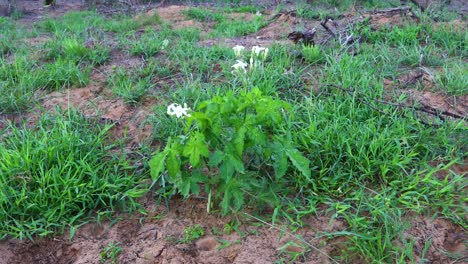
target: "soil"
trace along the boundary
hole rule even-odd
[[[282,226],[272,226],[245,215],[226,217],[206,213],[205,200],[196,198],[171,200],[168,205],[155,205],[153,197],[148,196],[141,201],[148,215],[121,215],[122,220],[115,223],[106,222],[85,224],[79,229],[70,241],[69,234],[43,239],[38,238],[34,241],[11,239],[0,240],[0,264],[31,263],[100,263],[101,252],[112,242],[116,242],[123,249],[116,259],[118,263],[272,263],[282,258],[287,260],[294,254],[303,255],[295,261],[302,263],[333,263],[328,256],[337,256],[346,248],[347,236],[327,237],[326,233],[345,231],[348,227],[345,222],[327,215],[314,216],[304,220],[304,227],[290,233]],[[120,138],[125,134],[129,138],[128,147],[138,146],[150,137],[153,127],[145,123],[157,99],[149,99],[137,106],[129,106],[120,99],[114,97],[105,84],[106,76],[112,69],[113,65],[123,66],[129,69],[144,64],[141,59],[112,52],[110,62],[95,69],[91,77],[91,82],[87,87],[69,89],[44,95],[40,99],[41,108],[49,112],[55,111],[56,107],[64,109],[72,106],[87,116],[114,124],[112,131],[115,138]],[[450,263],[448,255],[467,256],[466,242],[468,237],[462,228],[440,217],[406,216],[405,220],[411,225],[403,234],[404,240],[414,240],[414,255],[418,263],[423,257],[431,263]],[[271,23],[256,33],[247,36],[229,39],[210,39],[201,41],[202,45],[211,46],[215,44],[228,46],[243,45],[249,48],[256,45],[267,46],[288,42],[287,34],[300,27],[313,28],[318,27],[319,21],[304,21],[286,13],[273,19]],[[427,105],[438,110],[465,116],[468,111],[468,96],[453,98],[441,93],[402,88],[400,93],[407,93],[411,100]],[[26,14],[19,21],[25,25],[47,16],[60,16],[69,11],[82,9],[82,1],[60,1],[56,7],[48,9],[42,7],[41,1],[18,1]],[[147,11],[148,16],[157,11],[162,20],[172,23],[173,28],[196,27],[209,31],[211,25],[188,19],[181,13],[188,6],[168,5]],[[206,235],[189,243],[180,243],[185,228],[199,224],[204,230]],[[409,17],[376,15],[370,15],[370,22],[375,28],[390,23],[398,24]],[[0,115],[0,130],[7,119],[17,123],[25,119],[32,123],[37,119],[36,109],[26,114]],[[227,224],[239,219],[243,221],[238,230],[233,232],[223,231]],[[30,45],[40,45],[48,40],[45,36],[27,40]],[[464,174],[467,170],[466,165],[455,165],[452,169]],[[352,16],[348,14],[337,24],[346,24]],[[401,77],[400,83],[407,83],[413,76]],[[317,37],[326,39],[326,32],[320,31]],[[432,241],[426,253],[425,245],[428,240]],[[364,263],[366,260],[356,259],[353,263]],[[385,84],[393,87],[393,82],[389,81]],[[464,1],[451,1],[458,4]],[[443,173],[437,177],[445,177]]]

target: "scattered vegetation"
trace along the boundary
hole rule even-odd
[[[132,151],[145,158],[136,164],[123,148],[125,140],[113,142],[109,136],[111,125],[105,125],[72,109],[57,110],[55,114],[41,112],[37,122],[19,124],[0,120],[0,238],[15,237],[22,239],[48,236],[70,230],[70,238],[80,225],[96,218],[109,217],[118,209],[131,213],[140,206],[135,200],[151,189],[158,198],[169,199],[177,195],[187,198],[193,195],[206,197],[206,211],[224,214],[242,212],[248,206],[254,213],[266,215],[274,223],[280,222],[293,230],[303,226],[303,218],[314,214],[329,215],[346,223],[346,231],[320,233],[325,237],[346,237],[346,247],[331,257],[342,262],[382,263],[423,261],[427,250],[414,257],[414,239],[402,234],[409,228],[408,215],[427,215],[446,218],[466,229],[465,175],[452,170],[450,166],[466,162],[466,119],[442,117],[418,112],[407,92],[430,91],[456,99],[467,94],[467,34],[462,27],[447,23],[458,15],[442,8],[417,13],[419,22],[374,27],[368,19],[355,24],[351,29],[355,42],[345,44],[332,40],[322,45],[277,44],[245,50],[237,54],[229,47],[221,45],[203,45],[199,42],[208,38],[233,38],[257,32],[270,22],[259,6],[191,8],[182,13],[186,17],[208,25],[205,32],[197,28],[174,29],[157,15],[132,17],[123,16],[105,17],[93,11],[72,12],[58,18],[46,18],[25,29],[9,18],[0,18],[0,105],[0,119],[5,114],[23,114],[37,105],[44,93],[71,88],[82,87],[90,83],[92,70],[106,68],[106,86],[115,97],[136,108],[150,95],[158,100],[146,122],[154,127],[151,146],[162,146],[149,155],[145,145]],[[399,5],[400,1],[322,1],[296,3],[297,16],[309,19],[338,18],[337,14],[356,5],[363,9],[386,8]],[[184,228],[180,243],[190,243],[204,236],[205,231],[200,225]],[[114,263],[122,249],[117,243],[110,243],[101,253],[100,263]],[[286,249],[294,244],[284,244],[278,263],[307,259],[308,249],[302,252],[290,252]],[[137,65],[114,65],[113,52],[142,62]],[[404,81],[403,76],[413,72],[421,73],[419,79]],[[42,35],[46,40],[33,45],[25,41]],[[223,233],[239,229],[228,225]],[[423,84],[423,77],[432,84],[428,87]]]

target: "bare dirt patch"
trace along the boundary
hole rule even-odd
[[[468,238],[466,232],[461,227],[443,219],[432,219],[419,216],[415,216],[411,221],[411,228],[403,232],[406,239],[410,238],[415,240],[414,253],[417,262],[424,261],[422,260],[425,245],[427,242],[431,242],[427,254],[423,257],[434,263],[452,263],[448,257],[449,255],[456,256],[463,262],[462,258],[467,256],[468,252],[465,244]]]
[[[59,237],[32,242],[28,241],[10,240],[0,244],[0,263],[99,263],[99,256],[103,249],[111,242],[116,242],[123,249],[118,258],[118,263],[271,263],[280,258],[281,252],[280,248],[290,241],[296,241],[300,246],[301,242],[294,236],[282,234],[281,230],[273,229],[268,226],[255,226],[248,223],[239,227],[240,232],[227,233],[222,231],[225,224],[233,219],[227,218],[221,218],[215,215],[206,213],[204,204],[197,200],[171,202],[171,211],[163,205],[150,210],[150,215],[144,218],[127,218],[109,227],[109,222],[88,224],[79,229],[72,240],[68,240],[67,235]],[[302,229],[301,233],[306,239],[315,237],[320,230],[331,231],[340,231],[346,227],[342,222],[335,220],[329,225],[329,217],[310,218],[311,229]],[[188,243],[180,243],[184,229],[197,224],[205,230],[205,235],[198,240]],[[291,246],[285,249],[292,252],[303,251],[307,255],[308,263],[329,263],[328,257],[318,252],[306,250],[306,246],[300,247]],[[336,245],[331,239],[325,246],[320,246],[321,250],[325,252],[332,252]],[[313,242],[317,247],[320,241],[327,240],[323,238]]]
[[[287,252],[304,254],[304,259],[299,258],[295,263],[333,263],[325,254],[332,256],[340,254],[345,247],[346,237],[328,238],[321,234],[345,231],[347,227],[343,220],[336,219],[330,222],[330,216],[311,217],[305,221],[307,227],[299,230],[294,235],[282,232],[282,227],[276,229],[266,225],[258,225],[259,222],[247,220],[238,228],[239,232],[226,233],[222,230],[232,219],[206,213],[204,203],[196,199],[185,201],[178,200],[170,202],[170,208],[163,206],[147,206],[150,214],[145,217],[127,216],[122,220],[111,226],[109,222],[87,224],[78,230],[71,241],[66,235],[42,240],[30,241],[9,240],[0,243],[0,264],[29,263],[99,263],[100,253],[111,243],[117,243],[123,249],[117,259],[117,263],[262,263],[272,263],[282,258],[289,259]],[[409,220],[411,227],[403,233],[405,239],[415,239],[414,256],[418,261],[422,258],[425,243],[431,239],[432,243],[424,258],[433,263],[449,263],[449,254],[466,255],[466,234],[462,228],[441,218],[433,219],[417,216]],[[198,224],[205,230],[205,236],[190,243],[179,242],[184,235],[184,229]],[[308,244],[312,245],[321,251],[314,250]],[[298,239],[297,234],[301,236],[304,240]],[[361,263],[365,260],[355,260]]]

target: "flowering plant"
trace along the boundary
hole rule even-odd
[[[309,162],[292,144],[287,135],[288,130],[285,126],[286,113],[291,107],[287,102],[263,95],[259,89],[255,88],[251,91],[238,93],[230,92],[224,96],[217,96],[200,104],[197,109],[183,119],[185,128],[185,134],[169,140],[164,150],[155,154],[149,163],[153,180],[172,183],[175,192],[187,197],[192,193],[199,194],[201,185],[205,187],[205,191],[208,195],[207,211],[209,211],[215,201],[219,201],[224,214],[233,209],[239,209],[244,205],[245,193],[255,190],[262,183],[281,180],[289,172],[297,171],[310,181],[311,172],[309,168]],[[184,114],[179,105],[175,105],[172,113]],[[267,179],[263,175],[270,175]]]

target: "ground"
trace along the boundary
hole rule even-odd
[[[138,200],[146,212],[130,214],[121,210],[116,213],[118,221],[113,220],[91,221],[78,228],[70,240],[70,229],[62,235],[22,240],[10,237],[0,241],[0,264],[15,263],[105,263],[182,263],[339,263],[335,259],[346,251],[346,242],[351,235],[349,222],[325,208],[302,218],[300,227],[272,222],[269,217],[273,212],[270,207],[260,214],[251,208],[224,217],[216,213],[206,213],[206,197],[192,197],[187,199],[177,196],[168,201],[159,199],[150,192]],[[105,40],[111,51],[109,60],[93,68],[90,74],[90,82],[80,87],[73,87],[51,91],[37,91],[37,104],[29,111],[9,113],[0,111],[0,130],[6,128],[8,121],[19,124],[25,121],[31,127],[39,120],[38,113],[42,111],[52,113],[72,106],[85,116],[104,124],[111,124],[111,139],[127,138],[123,147],[127,153],[132,153],[146,141],[153,150],[161,146],[160,142],[153,140],[155,128],[147,119],[162,100],[157,96],[143,96],[136,105],[117,95],[108,87],[108,78],[118,66],[128,71],[148,62],[148,58],[120,52],[117,37],[111,36]],[[279,13],[274,9],[275,5],[266,1],[261,13],[269,22],[258,31],[240,36],[219,36],[209,35],[215,30],[213,20],[202,21],[187,15],[186,11],[193,7],[170,2],[160,6],[144,6],[131,18],[137,21],[157,14],[161,20],[170,24],[172,29],[196,28],[201,30],[200,46],[204,47],[244,45],[248,51],[254,46],[292,45],[286,36],[300,26],[306,29],[318,29],[317,43],[329,37],[318,19],[302,18],[290,3]],[[399,221],[407,223],[408,227],[401,232],[402,238],[394,238],[396,246],[403,241],[411,241],[414,258],[406,261],[418,263],[464,263],[468,255],[466,226],[432,211],[418,213],[409,211],[401,215]],[[388,97],[396,95],[410,98],[399,107],[414,105],[426,111],[445,112],[445,119],[463,119],[468,112],[468,95],[465,90],[451,94],[430,87],[435,86],[433,69],[421,67],[410,69],[401,75],[385,78],[383,85]],[[56,7],[44,8],[39,1],[18,1],[24,13],[16,22],[28,26],[45,18],[60,17],[71,11],[84,10],[81,1],[59,1]],[[392,13],[365,12],[360,18],[356,10],[351,10],[336,19],[338,28],[351,23],[356,19],[369,18],[371,28],[375,29],[390,24],[395,26],[416,18],[402,12]],[[178,87],[188,78],[179,72],[151,80],[159,87]],[[466,161],[435,173],[438,178],[445,179],[457,175],[466,175],[467,170]],[[199,238],[183,242],[188,227],[198,226],[202,227],[204,234]],[[38,47],[50,40],[50,35],[39,35],[26,39],[27,45]],[[364,263],[370,261],[361,255],[351,255],[346,258],[347,263]],[[250,21],[255,18],[255,13],[242,13],[232,12],[230,16]],[[452,8],[466,12],[468,6],[462,1],[451,1]],[[304,84],[316,84],[315,73],[302,76]],[[213,64],[210,70],[213,77],[222,72],[223,65]],[[112,245],[118,245],[112,249],[121,249],[116,255],[102,253]],[[466,28],[466,21],[460,19],[450,23]],[[166,59],[164,50],[156,58],[162,60]],[[429,123],[434,117],[429,114],[423,118]],[[134,34],[144,34],[144,28]],[[218,82],[223,82],[225,77],[219,77]],[[157,29],[160,25],[150,26]]]

